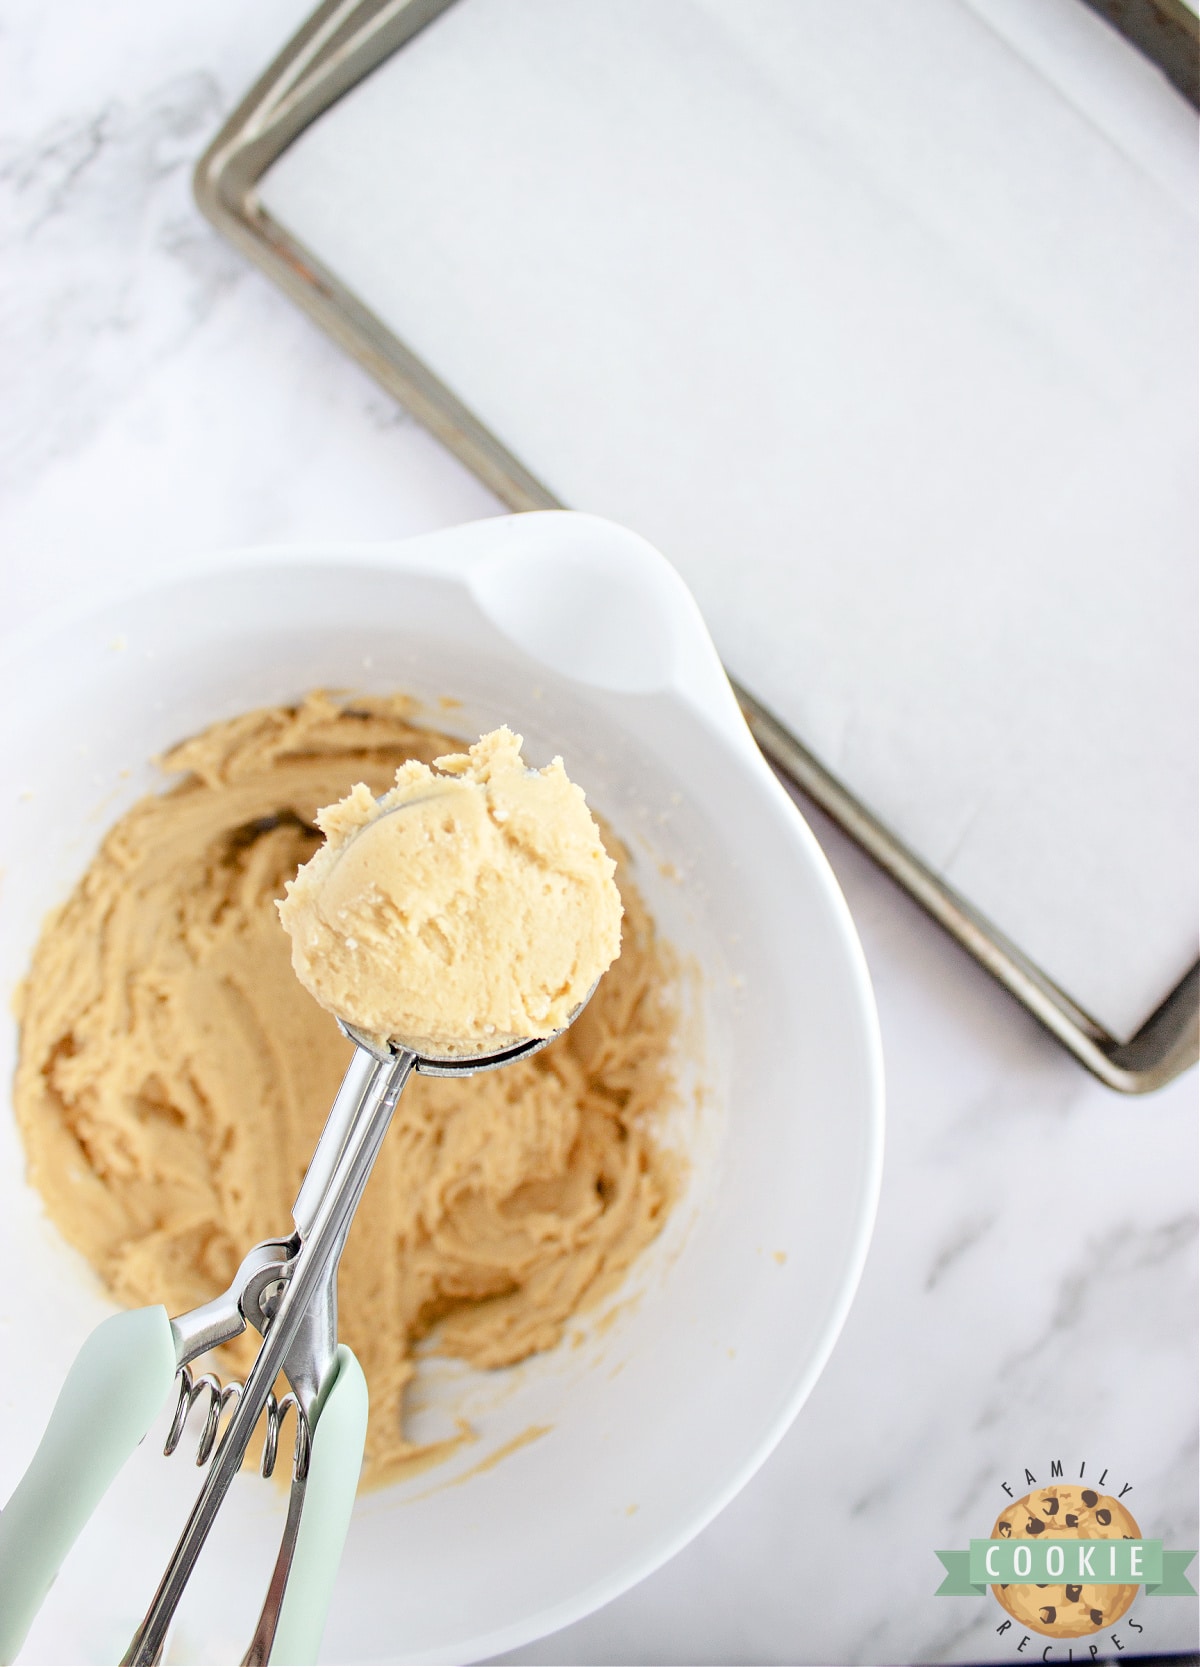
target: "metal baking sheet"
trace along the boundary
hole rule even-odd
[[[206,213],[515,509],[561,507],[558,500],[342,281],[266,212],[256,188],[271,165],[310,123],[448,7],[445,0],[369,0],[356,4],[328,4],[316,12],[227,123],[197,170],[197,194]],[[738,689],[747,719],[767,754],[855,837],[1091,1070],[1115,1088],[1136,1092],[1159,1086],[1197,1058],[1197,969],[1193,968],[1135,1036],[1120,1043],[1089,1016],[858,800],[799,738],[746,689]]]

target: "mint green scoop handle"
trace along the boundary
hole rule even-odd
[[[102,1322],[86,1340],[66,1378],[37,1451],[0,1517],[0,1663],[12,1663],[66,1556],[115,1477],[141,1441],[167,1399],[176,1371],[176,1351],[167,1310],[159,1305],[115,1315]]]
[[[316,1662],[329,1605],[348,1529],[360,1474],[368,1417],[368,1392],[364,1376],[354,1353],[343,1344],[337,1350],[337,1374],[324,1400],[315,1428],[302,1509],[290,1570],[269,1655],[270,1667],[309,1667]]]

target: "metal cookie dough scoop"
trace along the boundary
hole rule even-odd
[[[314,1662],[359,1478],[367,1419],[367,1387],[354,1353],[337,1342],[337,1269],[349,1227],[403,1089],[411,1073],[469,1076],[530,1056],[563,1031],[480,1054],[428,1057],[398,1044],[380,1045],[338,1020],[355,1050],[294,1205],[292,1233],[251,1248],[226,1293],[172,1320],[161,1307],[136,1310],[106,1319],[87,1340],[69,1373],[36,1454],[0,1518],[0,1662],[13,1660],[67,1553],[123,1464],[147,1432],[179,1376],[178,1401],[165,1451],[175,1450],[192,1403],[206,1391],[210,1400],[197,1463],[210,1462],[204,1482],[153,1599],[122,1662],[147,1667],[161,1659],[171,1619],[263,1411],[267,1413],[263,1474],[274,1466],[282,1422],[293,1411],[296,1423],[292,1486],[280,1550],[245,1663]],[[192,1378],[190,1362],[242,1333],[250,1325],[264,1340],[244,1385],[223,1386],[214,1377]],[[280,1400],[273,1391],[281,1371],[290,1391]]]

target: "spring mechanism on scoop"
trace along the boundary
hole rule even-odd
[[[171,1456],[179,1446],[192,1407],[203,1397],[207,1397],[204,1425],[198,1442],[195,1463],[199,1466],[205,1466],[215,1449],[224,1412],[239,1401],[244,1386],[236,1380],[225,1384],[212,1372],[194,1376],[189,1367],[184,1365],[177,1374],[179,1389],[175,1410],[163,1449],[164,1456]],[[268,1396],[264,1411],[266,1423],[260,1468],[263,1478],[273,1475],[278,1452],[281,1427],[288,1412],[294,1413],[296,1431],[293,1463],[295,1476],[302,1480],[307,1474],[310,1450],[310,1432],[306,1417],[294,1394],[289,1392],[280,1399],[272,1392]]]

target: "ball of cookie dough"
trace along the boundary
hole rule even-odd
[[[1139,1539],[1142,1535],[1134,1518],[1119,1501],[1088,1487],[1058,1484],[1031,1492],[1001,1513],[992,1529],[991,1538]],[[1003,1608],[1024,1626],[1052,1638],[1081,1637],[1112,1625],[1128,1611],[1137,1593],[1138,1585],[1028,1585],[993,1585],[991,1590]]]
[[[396,1041],[428,1056],[477,1055],[560,1030],[619,952],[622,907],[610,859],[580,788],[569,780],[559,758],[540,771],[527,768],[520,755],[521,738],[501,727],[462,753],[400,767],[394,788],[377,801],[364,785],[316,815],[327,842],[300,870],[277,907],[292,941],[292,965],[301,982],[322,1005],[375,1040]]]

